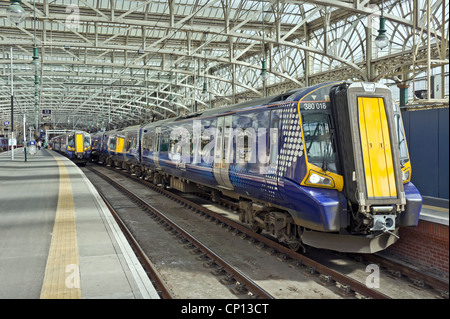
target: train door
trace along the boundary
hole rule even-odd
[[[124,145],[124,137],[122,136],[118,137],[117,136],[116,149],[116,154],[118,155],[123,153]]]
[[[282,110],[276,109],[270,111],[270,117],[269,121],[270,125],[269,131],[267,133],[267,153],[269,157],[266,171],[264,176],[266,185],[266,195],[270,198],[276,198],[280,196],[278,189],[278,182],[279,178],[278,169],[278,163],[279,143],[281,128],[281,118]]]
[[[390,89],[383,85],[371,83],[354,83],[352,84],[342,84],[331,89],[330,94],[332,113],[335,122],[337,143],[339,151],[342,173],[344,180],[343,191],[349,202],[359,206],[358,210],[364,213],[374,210],[389,212],[393,210],[402,211],[406,202],[402,179],[401,165],[396,132],[392,97]]]
[[[358,99],[358,106],[361,146],[363,159],[366,187],[368,198],[391,197],[397,197],[397,190],[395,178],[390,137],[388,124],[383,97],[360,97]]]
[[[233,141],[232,126],[232,114],[227,116],[218,118],[215,140],[214,155],[213,173],[218,185],[229,190],[233,190],[234,188],[230,180],[229,173],[230,162],[232,162]]]
[[[155,138],[153,145],[153,153],[152,157],[155,167],[158,167],[156,168],[161,169],[159,162],[160,141],[161,135],[161,127],[156,127],[155,130],[154,138]],[[152,135],[150,135],[150,139],[152,136]]]
[[[83,153],[84,147],[83,149],[84,142],[83,133],[76,133],[75,144],[75,149],[76,153]]]

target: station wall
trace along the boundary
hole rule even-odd
[[[447,200],[449,199],[449,108],[434,109],[415,111],[403,111],[402,114],[412,167],[412,181],[419,190],[423,196],[434,197]]]

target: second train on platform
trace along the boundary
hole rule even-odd
[[[90,160],[91,152],[91,136],[88,132],[74,130],[58,136],[54,137],[49,140],[49,144],[50,148],[64,155],[70,159],[75,163],[85,165]]]

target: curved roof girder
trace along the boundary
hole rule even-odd
[[[43,44],[47,49],[42,51],[42,61],[46,67],[41,74],[42,92],[47,92],[50,85],[53,90],[57,87],[63,88],[54,77],[58,68],[73,81],[83,81],[86,77],[95,76],[95,80],[130,81],[147,85],[154,82],[164,83],[163,90],[171,84],[147,75],[148,73],[171,72],[185,75],[175,87],[174,95],[180,94],[176,90],[202,90],[190,83],[189,77],[205,78],[210,82],[216,97],[226,97],[231,92],[245,95],[245,91],[262,95],[258,81],[243,78],[257,75],[259,50],[262,39],[258,24],[262,7],[266,14],[267,32],[264,42],[273,48],[284,47],[303,52],[309,52],[310,58],[319,61],[325,67],[314,69],[312,74],[307,74],[310,80],[328,77],[332,74],[349,74],[365,80],[373,80],[394,72],[382,64],[386,60],[389,66],[403,66],[405,62],[390,61],[389,56],[395,57],[392,50],[394,34],[401,32],[400,26],[413,29],[412,16],[405,10],[403,15],[391,10],[398,4],[395,0],[384,13],[392,31],[391,42],[387,55],[377,55],[369,61],[352,60],[359,49],[365,55],[366,35],[356,31],[360,44],[358,48],[344,36],[357,24],[346,18],[352,15],[369,16],[376,13],[375,6],[367,0],[315,0],[309,1],[287,0],[274,0],[261,2],[263,6],[252,0],[241,0],[238,7],[232,7],[234,3],[229,0],[211,1],[204,3],[196,2],[191,8],[178,0],[170,0],[168,12],[158,12],[160,17],[148,22],[148,10],[156,1],[146,0],[137,4],[127,0],[92,4],[86,0],[78,0],[81,11],[80,23],[85,25],[83,31],[69,29],[63,22],[68,16],[57,12],[63,12],[64,4],[58,4],[60,0],[53,1],[51,7],[48,0],[36,0],[40,8],[36,12],[38,24],[46,27],[37,39],[37,44]],[[279,58],[268,71],[273,73],[270,85],[293,83],[300,86],[304,84],[295,68],[306,70],[306,64],[298,60],[307,55],[297,54],[297,61],[288,54]],[[22,55],[29,55],[31,62],[33,34],[28,20],[27,26],[2,26],[0,18],[0,30],[5,30],[0,36],[0,57],[2,46],[7,47],[12,43]],[[320,29],[325,33],[324,22],[332,24],[339,20],[352,24],[331,38],[332,43],[314,33],[319,46],[305,45],[295,41]],[[67,111],[80,100],[75,94],[95,91],[95,96],[80,101],[84,107],[101,108],[101,103],[112,98],[106,93],[93,90],[81,90],[57,99],[58,104],[67,97],[65,107]],[[153,101],[151,97],[136,90],[125,94],[113,93],[112,104],[118,110],[129,110],[130,103],[145,105]],[[28,90],[19,88],[30,84],[23,80],[32,75],[15,71],[16,97],[19,109],[34,108],[32,96],[28,96]],[[176,67],[171,71],[167,55],[174,54],[175,47],[180,64],[187,59],[208,60],[208,67],[203,70],[191,71]],[[160,26],[166,30],[165,34],[152,43],[146,45],[147,28],[159,29]],[[303,10],[297,15],[300,23],[289,24],[284,17],[294,5]],[[64,71],[63,64],[86,66],[85,73]],[[420,30],[424,15],[414,8],[417,18],[416,30]],[[438,40],[443,38],[440,26],[430,34]],[[224,14],[209,18],[205,13],[207,8]],[[442,0],[432,0],[433,12],[442,5]],[[96,73],[100,68],[112,67],[111,73]],[[215,37],[220,38],[221,44],[230,44],[216,49]],[[154,107],[162,106],[168,99],[161,98]],[[199,33],[207,33],[210,39],[200,40]],[[5,56],[5,48],[0,63],[9,64]],[[31,1],[23,0],[23,5],[33,8]],[[136,30],[138,25],[142,29],[142,40]],[[9,77],[4,67],[4,74],[0,73],[0,77]],[[61,39],[62,32],[67,32],[67,39]],[[448,38],[448,26],[442,33]],[[63,48],[66,44],[72,46],[73,50]],[[239,74],[229,76],[235,68]],[[401,54],[409,50],[404,45]],[[107,29],[106,34],[96,30]],[[64,55],[73,61],[64,61]],[[55,100],[44,95],[42,99]],[[49,49],[54,59],[49,59]],[[10,1],[0,0],[1,5]],[[143,48],[143,54],[135,53]],[[349,55],[341,55],[342,49]],[[19,64],[21,59],[15,59],[15,63]],[[286,62],[295,65],[286,67]],[[206,48],[205,55],[200,52]],[[238,46],[232,46],[233,40]],[[161,63],[156,66],[149,63]],[[183,7],[183,11],[176,10]]]

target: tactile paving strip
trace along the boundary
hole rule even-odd
[[[81,298],[80,278],[79,270],[78,249],[76,231],[75,210],[72,189],[68,172],[63,162],[54,156],[59,168],[60,178],[60,182],[57,209],[45,274],[40,299],[77,299]]]

